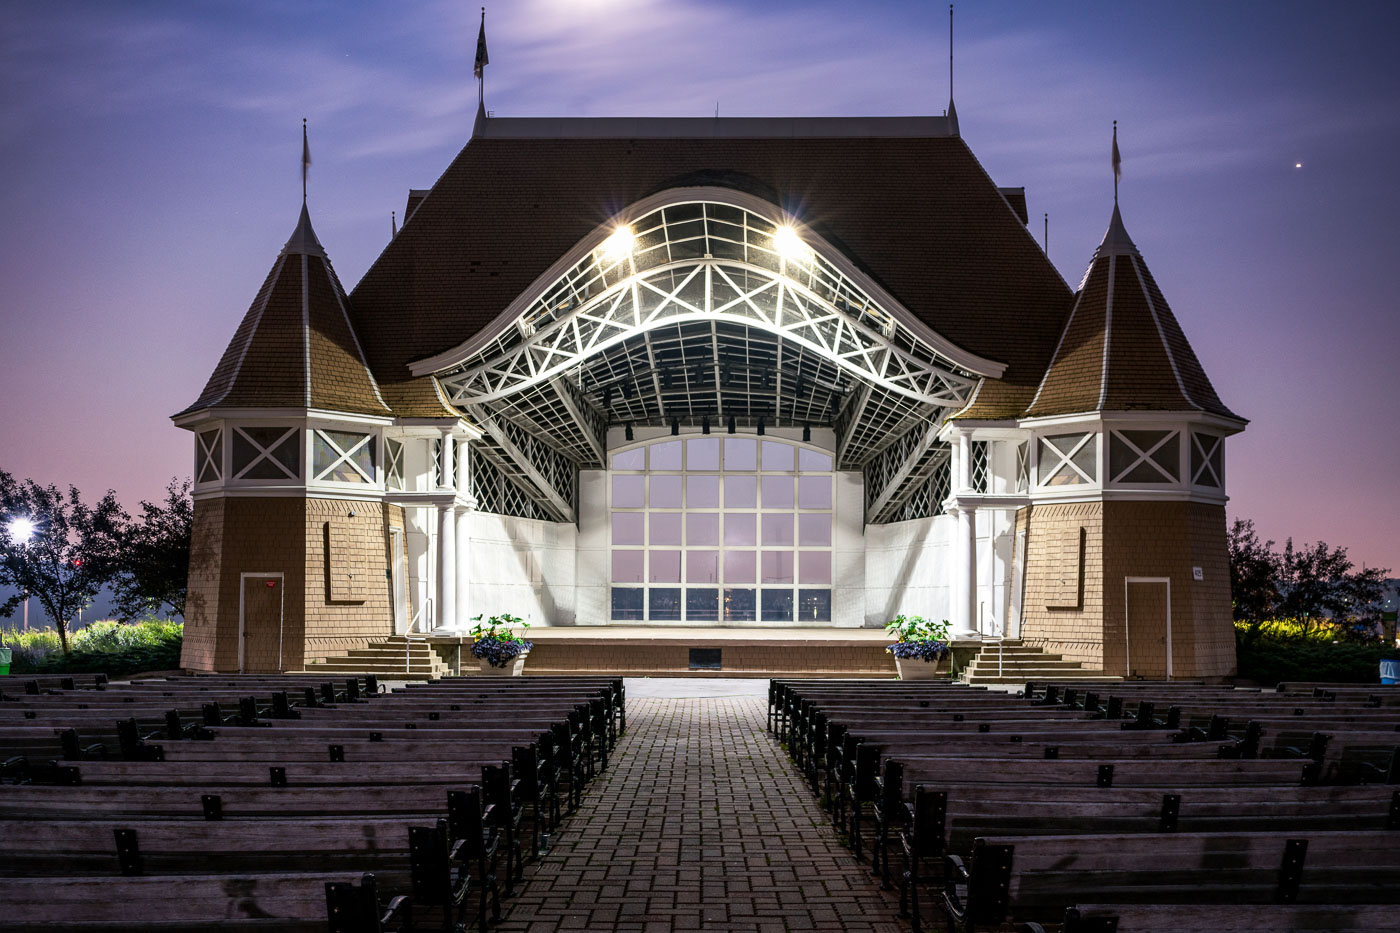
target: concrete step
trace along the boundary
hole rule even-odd
[[[982,671],[990,670],[994,672],[1000,669],[1033,669],[1077,671],[1083,668],[1081,663],[1067,660],[1034,658],[1014,659],[1008,658],[1000,660],[994,657],[979,656],[970,662],[967,669]]]
[[[967,681],[970,685],[1007,684],[1024,684],[1031,681],[1041,683],[1049,677],[1043,676],[1008,673],[1002,676],[983,675]],[[1104,674],[1100,672],[1086,670],[1071,676],[1060,674],[1051,675],[1056,682],[1086,682],[1090,683],[1121,682],[1123,678]]]

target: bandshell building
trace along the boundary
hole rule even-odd
[[[1025,191],[996,185],[958,133],[957,118],[490,119],[481,111],[469,142],[431,188],[410,190],[402,226],[351,293],[339,281],[305,208],[201,394],[173,419],[194,441],[196,506],[183,665],[197,670],[293,671],[403,633],[464,634],[477,614],[512,613],[542,627],[853,629],[876,627],[900,613],[947,620],[959,640],[1016,638],[1109,674],[1141,678],[1229,676],[1235,668],[1225,521],[1224,443],[1246,424],[1219,399],[1115,206],[1080,283],[1065,283],[1028,230]]]

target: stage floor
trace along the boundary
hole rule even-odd
[[[881,629],[837,628],[803,628],[789,627],[755,628],[610,626],[559,626],[530,628],[527,637],[536,644],[583,645],[637,645],[715,647],[731,646],[760,647],[802,646],[821,648],[885,646],[893,639]]]

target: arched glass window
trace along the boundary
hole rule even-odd
[[[830,453],[778,438],[730,435],[661,438],[610,454],[611,615],[612,621],[689,623],[697,625],[757,623],[828,623],[831,619],[834,478]]]

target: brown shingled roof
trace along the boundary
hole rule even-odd
[[[382,392],[399,416],[443,414],[430,378],[412,379],[407,366],[457,346],[492,321],[559,257],[625,206],[657,191],[700,183],[724,184],[767,193],[838,247],[930,328],[970,352],[1008,364],[1003,377],[985,382],[976,405],[982,417],[1014,417],[1028,404],[1047,365],[1073,295],[960,137],[538,138],[492,138],[488,132],[465,147],[352,292],[350,313]]]
[[[1238,419],[1220,400],[1125,228],[1116,205],[1109,228],[1089,267],[1046,374],[1024,416],[1035,417],[1097,411],[1201,411]]]
[[[207,408],[317,408],[354,413],[386,415],[390,412],[366,364],[348,315],[344,290],[313,231],[304,205],[297,226],[276,262],[198,400],[185,411]]]

